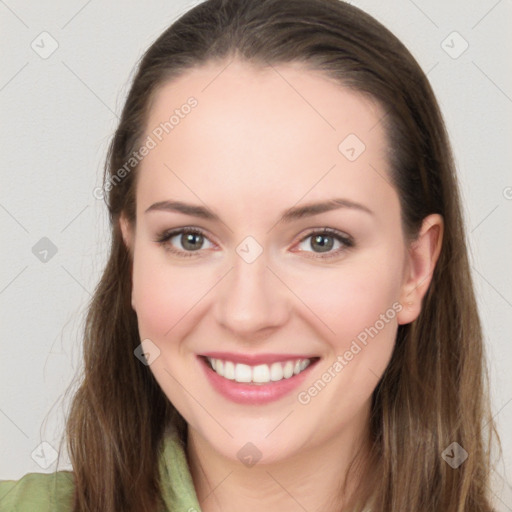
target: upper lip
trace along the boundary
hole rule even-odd
[[[317,359],[319,356],[314,356],[299,354],[277,354],[273,353],[261,354],[241,354],[229,352],[219,352],[208,352],[201,354],[201,356],[230,361],[237,363],[247,364],[252,366],[260,364],[271,364],[275,362],[283,362],[292,360],[307,359]]]

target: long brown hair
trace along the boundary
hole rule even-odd
[[[156,511],[160,505],[157,457],[166,425],[175,424],[183,436],[187,425],[160,388],[149,369],[134,356],[134,349],[141,343],[135,313],[131,306],[131,255],[123,242],[118,221],[122,212],[134,223],[137,165],[119,179],[121,169],[142,143],[151,102],[157,88],[193,68],[212,61],[227,62],[236,57],[261,66],[301,61],[312,70],[333,78],[341,85],[377,100],[387,115],[381,120],[388,138],[391,180],[400,198],[403,228],[409,239],[416,235],[424,217],[435,212],[444,216],[443,247],[418,318],[410,324],[399,326],[392,359],[373,393],[371,427],[373,447],[371,455],[372,478],[363,478],[350,511],[372,504],[372,511],[459,512],[491,512],[489,485],[492,439],[500,440],[490,413],[489,386],[481,328],[471,277],[458,186],[450,146],[440,110],[426,76],[404,45],[389,31],[365,12],[340,0],[207,0],[185,13],[156,40],[141,58],[108,152],[104,178],[105,198],[111,220],[112,240],[108,262],[90,304],[85,325],[83,374],[69,413],[66,433],[76,486],[74,511]],[[455,441],[470,454],[465,462],[454,470],[441,455]]]

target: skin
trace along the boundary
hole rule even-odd
[[[161,87],[150,109],[146,136],[192,95],[199,103],[143,160],[138,171],[136,225],[132,226],[121,216],[120,223],[125,243],[133,251],[132,305],[137,314],[141,339],[150,339],[161,352],[149,367],[163,390],[188,423],[189,439],[187,453],[197,494],[203,511],[323,511],[336,509],[330,503],[356,449],[368,450],[368,424],[371,396],[392,355],[398,324],[410,323],[418,316],[441,246],[443,224],[440,215],[427,216],[417,240],[408,246],[402,234],[398,194],[390,184],[384,131],[379,121],[385,113],[377,104],[296,63],[261,69],[240,61],[206,64]],[[217,393],[206,380],[195,355],[214,350],[250,353],[310,354],[322,357],[304,386],[275,402],[264,405],[237,405]],[[376,322],[396,302],[402,308],[307,405],[299,402],[296,394],[307,389],[346,352],[357,335]],[[285,223],[278,220],[285,209],[340,196],[366,206],[372,214],[353,208],[342,208]],[[207,207],[223,219],[220,223],[174,212],[145,210],[156,202],[173,199]],[[198,252],[184,247],[178,234],[165,246],[154,241],[163,230],[200,227],[207,237],[196,242]],[[326,255],[310,234],[329,226],[354,238],[355,246],[347,247],[335,239]],[[337,148],[347,134],[355,134],[367,147],[355,161],[349,161]],[[253,237],[264,251],[249,265],[235,250],[247,235]],[[250,441],[263,454],[257,464],[247,468],[236,455]],[[193,255],[183,258],[165,249],[170,247]]]

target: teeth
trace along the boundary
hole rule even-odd
[[[238,363],[236,364],[230,361],[225,361],[208,357],[207,359],[215,372],[227,379],[242,383],[247,383],[264,384],[272,381],[276,382],[281,380],[290,378],[306,369],[311,363],[311,359],[303,359],[294,361],[276,362],[270,365],[264,364],[254,366]]]
[[[234,363],[230,361],[226,361],[224,364],[224,377],[230,380],[234,380],[235,378],[235,368]]]
[[[285,365],[283,370],[283,374],[284,378],[290,378],[294,373],[294,364],[292,361],[288,361]]]
[[[238,382],[251,382],[252,378],[252,371],[250,366],[243,364],[236,364],[235,369],[235,380]]]
[[[256,383],[266,383],[270,381],[270,370],[268,365],[264,364],[256,366],[252,369],[252,381]]]
[[[283,379],[283,369],[281,363],[277,362],[271,365],[270,370],[270,379],[273,381],[279,381]]]

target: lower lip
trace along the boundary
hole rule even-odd
[[[287,379],[283,379],[275,382],[271,381],[265,384],[255,384],[241,383],[221,377],[211,368],[204,357],[198,356],[201,365],[207,377],[215,390],[228,399],[234,402],[242,404],[261,405],[275,401],[290,393],[302,384],[309,374],[311,369],[315,366],[318,360],[313,361],[307,368],[298,374]]]

